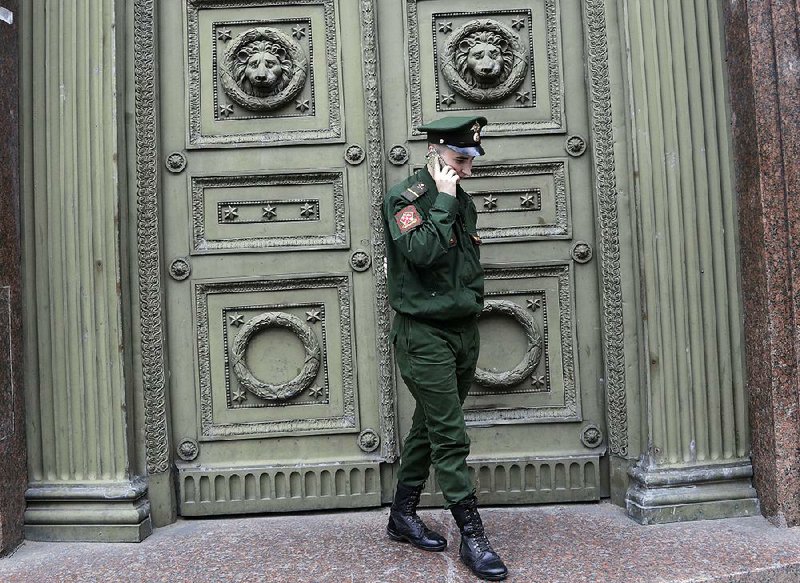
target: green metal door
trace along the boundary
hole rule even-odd
[[[465,406],[472,444],[470,466],[475,473],[481,500],[490,504],[594,500],[607,493],[605,448],[597,261],[592,261],[595,234],[589,149],[589,109],[585,76],[582,7],[580,0],[504,0],[480,3],[469,0],[387,0],[380,4],[381,67],[383,74],[384,133],[390,158],[386,173],[390,185],[424,165],[425,139],[415,128],[442,115],[485,115],[489,120],[483,145],[488,155],[477,160],[471,177],[463,182],[478,208],[482,256],[486,269],[486,305],[480,326],[482,340],[478,374]],[[407,390],[398,390],[400,431],[403,436],[409,428],[414,405]],[[426,502],[432,505],[442,502],[433,480],[428,480]]]
[[[391,315],[387,307],[380,205],[386,187],[422,166],[426,144],[414,127],[446,113],[487,115],[486,155],[465,185],[477,204],[487,275],[487,309],[481,321],[482,343],[479,376],[466,405],[473,444],[472,463],[484,502],[513,503],[598,499],[606,490],[602,461],[605,450],[596,261],[592,260],[594,226],[580,1],[576,0],[510,0],[482,4],[445,0],[186,0],[159,3],[160,95],[163,217],[171,416],[180,513],[185,516],[378,505],[390,494],[392,470],[414,406],[394,371],[388,339]],[[472,48],[487,49],[497,69],[488,75],[470,69]],[[424,502],[439,503],[432,479]]]
[[[179,513],[193,515],[378,505],[381,501],[380,463],[383,432],[391,429],[381,418],[371,241],[369,169],[375,165],[374,155],[367,159],[369,76],[364,74],[362,16],[358,2],[330,0],[187,0],[160,2],[160,88],[163,152],[164,246],[169,275],[167,294],[171,419],[178,479]]]

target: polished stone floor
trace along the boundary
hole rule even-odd
[[[476,581],[458,560],[458,533],[449,514],[439,510],[420,511],[421,515],[452,542],[444,553],[427,553],[387,540],[384,531],[388,508],[361,511],[194,520],[184,520],[157,530],[140,544],[53,543],[27,542],[10,557],[0,560],[0,582],[256,582],[355,582],[450,583]],[[484,522],[494,546],[508,564],[511,582],[600,582],[607,583],[712,581],[762,583],[800,581],[800,529],[779,529],[760,517],[650,526],[641,526],[626,517],[623,510],[607,503],[579,505],[494,508],[483,509]]]

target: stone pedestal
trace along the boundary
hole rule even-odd
[[[20,255],[19,159],[18,112],[18,37],[17,0],[0,0],[0,79],[4,80],[0,87],[0,161],[0,232],[0,340],[0,557],[20,545],[23,535],[24,493],[27,481],[25,447],[22,371],[21,288]]]
[[[754,481],[761,503],[761,512],[775,524],[793,526],[800,524],[800,129],[800,66],[800,51],[797,33],[800,23],[799,4],[783,0],[747,0],[724,3],[733,123],[740,230],[747,374],[746,381],[749,395]]]

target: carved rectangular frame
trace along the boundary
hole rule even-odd
[[[494,165],[477,165],[473,167],[472,174],[474,178],[537,175],[552,174],[555,189],[554,194],[555,221],[548,224],[525,225],[490,228],[480,228],[480,234],[484,242],[488,243],[512,240],[525,240],[549,238],[568,238],[572,236],[570,193],[569,182],[568,159],[555,160],[517,161],[512,164],[507,163]],[[477,208],[481,206],[476,203]]]
[[[497,135],[511,134],[558,133],[565,132],[564,123],[563,75],[560,55],[559,0],[544,0],[546,17],[548,73],[547,81],[551,102],[551,118],[546,121],[488,123],[486,130]],[[406,23],[408,33],[409,76],[412,137],[423,137],[424,133],[416,129],[423,124],[422,99],[419,89],[420,83],[420,46],[419,39],[415,31],[419,31],[419,22],[417,3],[423,0],[404,0],[407,6]],[[500,13],[504,10],[490,10],[488,11],[476,11],[476,13]]]
[[[197,330],[200,418],[200,439],[253,438],[277,435],[340,431],[357,431],[358,425],[356,415],[356,396],[353,365],[354,361],[354,344],[352,338],[352,283],[349,275],[317,275],[289,278],[259,279],[237,281],[211,282],[198,281],[193,284],[194,307]],[[342,348],[341,358],[343,411],[342,415],[324,418],[304,419],[251,423],[214,423],[213,410],[209,344],[209,319],[207,299],[208,294],[298,290],[333,288],[337,290]]]
[[[505,424],[577,421],[581,421],[580,403],[575,366],[574,353],[575,326],[572,310],[572,270],[570,264],[550,264],[546,265],[520,265],[486,266],[485,273],[485,280],[508,280],[541,277],[553,277],[558,279],[558,307],[564,389],[564,406],[538,407],[524,407],[493,409],[465,409],[465,419],[468,424],[486,425],[486,423]],[[486,294],[488,300],[494,295],[504,295],[490,292]]]
[[[223,333],[224,373],[227,404],[228,408],[245,409],[280,407],[296,407],[331,403],[328,392],[329,386],[329,375],[327,357],[327,322],[323,319],[319,319],[321,326],[321,358],[319,376],[323,378],[322,387],[317,388],[326,391],[324,399],[313,401],[297,400],[293,399],[292,403],[263,401],[245,404],[242,400],[235,408],[232,402],[234,398],[232,388],[232,380],[237,376],[231,373],[231,359],[229,355],[235,340],[235,336],[229,332],[226,325]],[[222,323],[238,317],[243,321],[242,311],[258,310],[262,313],[267,311],[301,309],[319,310],[324,317],[324,305],[317,302],[285,303],[274,304],[261,304],[227,307],[222,310]],[[210,378],[208,385],[212,385]],[[309,311],[307,315],[313,313]]]
[[[342,171],[314,172],[258,175],[218,176],[191,176],[192,237],[192,253],[256,250],[260,251],[283,250],[290,248],[346,248],[349,243],[349,230],[347,206],[344,184],[344,175]],[[330,184],[333,189],[334,232],[326,235],[304,235],[273,237],[234,238],[210,241],[206,239],[205,218],[205,188],[214,188],[264,186],[305,185],[308,184]]]
[[[187,81],[188,107],[188,124],[187,147],[197,148],[204,147],[227,147],[279,145],[292,141],[341,141],[343,133],[342,120],[342,108],[339,89],[338,54],[334,8],[334,0],[292,0],[291,4],[302,5],[322,5],[324,9],[325,27],[325,39],[327,66],[327,82],[329,99],[329,127],[325,129],[303,129],[264,133],[242,134],[207,135],[202,133],[200,111],[200,67],[198,11],[203,7],[231,8],[264,5],[275,5],[286,4],[285,0],[182,0],[186,2],[187,54],[189,77]]]

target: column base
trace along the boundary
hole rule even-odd
[[[32,484],[26,492],[27,508],[25,514],[25,535],[28,540],[71,542],[140,542],[153,532],[150,514],[150,504],[146,496],[148,490],[143,479],[128,482]]]
[[[759,504],[756,492],[752,485],[752,467],[749,460],[727,463],[664,469],[644,468],[639,464],[628,471],[632,481],[625,498],[627,514],[642,525],[684,521],[750,516],[759,514]]]

